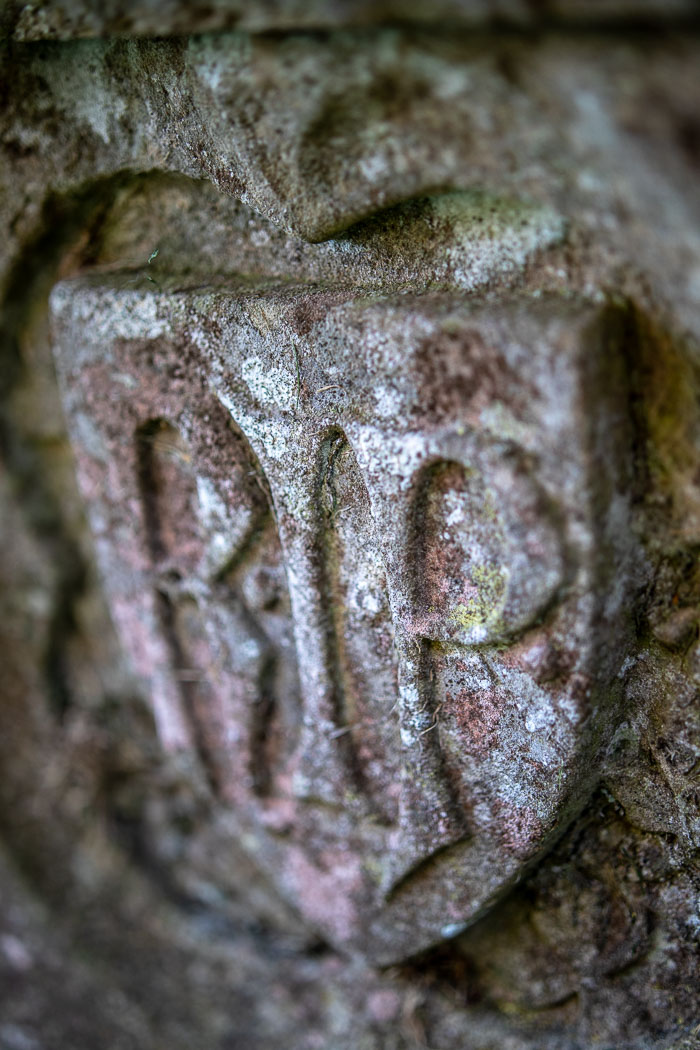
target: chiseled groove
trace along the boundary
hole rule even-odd
[[[274,771],[274,760],[270,750],[271,730],[279,712],[279,699],[276,686],[279,669],[279,659],[273,643],[255,615],[250,609],[241,593],[233,590],[233,581],[229,576],[223,583],[225,589],[221,600],[236,605],[238,613],[245,622],[246,628],[256,640],[263,654],[257,682],[257,696],[251,707],[248,728],[248,754],[247,759],[248,773],[254,794],[260,797],[265,797],[271,794]],[[247,550],[254,550],[257,544],[253,544]]]
[[[238,571],[245,562],[249,560],[264,538],[271,516],[267,507],[255,515],[236,548],[224,564],[215,572],[213,584],[227,584]]]
[[[160,589],[156,589],[155,598],[158,616],[170,656],[170,660],[185,716],[190,727],[195,749],[205,777],[212,793],[220,795],[221,784],[215,761],[208,746],[198,710],[201,704],[202,683],[177,674],[178,670],[190,666],[186,645],[181,637],[177,622],[177,610],[170,596]],[[154,568],[166,552],[162,537],[162,527],[161,498],[163,494],[155,453],[153,437],[164,425],[171,426],[162,419],[151,421],[138,429],[136,436],[138,482],[145,527],[145,537],[151,561]]]
[[[241,592],[235,590],[235,575],[248,564],[274,529],[274,536],[278,543],[271,492],[261,466],[245,435],[230,418],[228,424],[250,469],[249,473],[261,490],[263,502],[231,555],[214,576],[213,584],[228,591],[224,600],[235,601],[250,633],[255,636],[264,655],[258,681],[257,697],[252,706],[248,728],[249,737],[248,772],[254,794],[263,798],[271,794],[273,775],[273,757],[270,750],[271,731],[279,710],[279,698],[275,687],[279,669],[279,660],[272,642],[258,619],[248,606]]]
[[[368,787],[355,747],[351,731],[341,732],[353,724],[353,715],[347,656],[345,650],[344,606],[341,599],[339,581],[339,566],[340,552],[335,518],[339,509],[335,484],[335,474],[337,461],[344,451],[351,448],[344,434],[339,428],[335,428],[326,437],[321,446],[319,470],[319,546],[321,554],[319,566],[319,589],[323,606],[326,611],[324,658],[329,679],[332,684],[332,719],[339,733],[335,743],[355,787],[365,799],[369,797]]]
[[[263,660],[258,682],[258,695],[251,714],[249,754],[249,768],[253,791],[259,798],[271,795],[273,768],[273,756],[271,752],[271,732],[278,710],[278,700],[275,687],[278,668],[278,662],[275,654],[266,638],[269,649]]]
[[[422,857],[416,861],[414,865],[410,867],[389,887],[384,896],[384,900],[388,904],[392,903],[412,882],[428,872],[450,852],[459,850],[471,837],[468,832],[463,837],[443,844],[427,856]]]
[[[264,495],[265,503],[255,515],[235,551],[215,575],[213,585],[225,591],[224,600],[235,601],[248,629],[257,639],[264,654],[258,684],[258,699],[252,706],[249,727],[249,772],[254,792],[261,797],[269,794],[273,775],[270,751],[270,728],[278,709],[275,685],[278,669],[278,662],[270,639],[240,594],[234,591],[234,576],[248,562],[269,534],[269,527],[273,519],[270,495],[263,481],[259,466],[244,436],[235,430]],[[139,485],[144,516],[146,540],[153,566],[167,554],[162,538],[162,485],[157,467],[153,438],[163,428],[164,420],[153,420],[140,429],[137,433]],[[221,789],[221,780],[216,761],[207,742],[202,708],[207,703],[201,692],[208,687],[206,681],[189,679],[176,675],[178,689],[197,753],[211,790],[218,795]],[[170,654],[171,665],[174,670],[191,666],[186,643],[177,622],[177,609],[170,596],[159,589],[156,594],[158,615]]]
[[[419,684],[421,705],[429,711],[434,728],[423,734],[422,743],[435,774],[447,787],[456,814],[461,811],[452,787],[440,741],[438,720],[439,713],[436,689],[436,654],[443,646],[423,637],[420,641]],[[426,577],[425,564],[427,556],[426,541],[426,521],[431,490],[436,479],[445,469],[461,465],[451,460],[437,460],[426,465],[418,479],[416,494],[411,511],[409,548],[414,554],[412,570],[413,582],[412,605],[417,608],[417,591]]]
[[[263,502],[257,513],[252,515],[251,521],[246,531],[229,558],[215,574],[213,583],[226,583],[252,555],[264,537],[270,520],[274,520],[274,507],[271,494],[267,480],[257,457],[245,435],[227,413],[227,426],[244,458],[249,468],[249,474],[260,489],[263,498]]]

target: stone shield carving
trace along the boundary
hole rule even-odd
[[[246,846],[308,922],[337,944],[382,963],[398,961],[456,932],[485,912],[550,845],[587,798],[602,749],[619,714],[620,675],[633,643],[632,578],[637,549],[627,520],[631,474],[623,312],[602,303],[526,296],[468,301],[455,293],[361,297],[356,291],[284,284],[138,290],[119,278],[64,281],[52,293],[54,345],[80,481],[111,613],[137,683],[149,698],[164,749],[188,751],[201,766],[217,803],[235,812]]]

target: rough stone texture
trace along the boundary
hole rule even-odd
[[[238,29],[255,32],[385,24],[394,22],[424,25],[445,23],[471,27],[495,24],[527,27],[561,19],[581,23],[614,22],[623,18],[626,24],[683,21],[698,18],[695,0],[537,0],[427,0],[354,0],[257,0],[217,0],[207,3],[178,0],[143,0],[126,4],[121,0],[36,0],[28,3],[13,0],[6,4],[6,21],[14,39],[24,42],[45,39],[73,39],[77,37],[124,36],[156,36]]]
[[[0,1047],[408,1048],[491,1050],[689,1049],[698,1045],[699,646],[698,637],[700,244],[697,189],[700,44],[691,30],[575,29],[567,22],[539,35],[382,28],[4,45],[2,280],[0,830]],[[39,24],[27,4],[6,14],[16,39],[81,10],[56,5]],[[109,30],[150,32],[134,6],[104,13]],[[341,25],[396,17],[394,9],[324,9]],[[173,6],[163,29],[197,30],[197,12]],[[619,3],[595,15],[635,13]],[[283,6],[291,30],[302,15]]]
[[[581,808],[604,746],[618,724],[625,672],[633,662],[634,596],[647,580],[630,518],[631,464],[617,463],[610,450],[628,448],[623,321],[599,306],[547,298],[465,307],[453,296],[360,300],[322,287],[262,287],[142,293],[117,284],[58,284],[52,295],[53,332],[79,474],[112,613],[167,748],[199,753],[215,793],[248,818],[251,847],[308,919],[340,946],[352,945],[386,963],[400,960],[473,919],[548,845],[566,814]],[[285,844],[260,839],[267,827]]]

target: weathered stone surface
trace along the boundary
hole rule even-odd
[[[414,22],[420,24],[452,23],[460,26],[505,25],[526,26],[554,18],[575,19],[583,22],[624,18],[644,21],[650,19],[674,20],[698,16],[694,0],[545,0],[536,4],[521,0],[417,0],[355,0],[351,3],[335,0],[267,0],[265,4],[248,0],[216,0],[208,4],[178,0],[102,0],[34,0],[28,3],[16,0],[7,4],[6,18],[15,39],[22,41],[110,36],[157,36],[237,29],[255,32]]]
[[[2,574],[0,1043],[9,1047],[330,1047],[556,1050],[691,1048],[697,1041],[698,953],[698,433],[697,39],[691,34],[572,33],[535,37],[400,29],[6,46],[3,129]],[[61,373],[63,415],[51,357]]]
[[[488,48],[467,36],[392,30],[375,34],[352,32],[272,38],[223,33],[174,41],[88,41],[10,49],[4,76],[15,86],[3,136],[7,166],[7,213],[13,236],[25,237],[38,218],[47,178],[56,192],[80,187],[88,179],[119,170],[167,170],[210,179],[221,191],[241,198],[276,223],[308,239],[322,240],[389,205],[442,188],[469,189],[545,205],[564,215],[576,215],[580,229],[616,257],[624,240],[641,267],[655,273],[665,295],[681,309],[694,309],[697,207],[692,164],[697,153],[697,121],[693,103],[698,87],[696,53],[689,40],[662,41],[640,64],[625,43],[547,36],[533,45],[506,36]],[[47,174],[44,157],[51,154],[55,164]],[[650,108],[648,127],[639,123]]]
[[[599,306],[526,299],[466,308],[454,297],[354,300],[341,290],[295,288],[137,292],[121,281],[56,286],[52,312],[73,444],[113,616],[167,748],[198,750],[213,790],[246,815],[256,852],[304,914],[331,938],[389,962],[410,954],[460,927],[494,901],[585,800],[601,750],[621,717],[624,669],[633,652],[634,594],[645,582],[629,519],[631,427],[626,425],[624,321]],[[259,838],[267,826],[287,839],[283,846]]]

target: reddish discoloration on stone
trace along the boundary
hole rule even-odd
[[[449,4],[459,17],[555,20],[544,34],[454,33],[424,0],[410,14],[437,23],[428,31],[278,34],[4,48],[2,262],[4,288],[2,413],[3,602],[1,815],[4,843],[40,893],[50,890],[82,959],[59,946],[49,920],[19,930],[13,867],[2,864],[3,917],[32,952],[33,971],[0,979],[0,1042],[16,1045],[252,1046],[410,1044],[478,1047],[684,1044],[697,1024],[696,885],[692,884],[698,829],[696,684],[700,680],[691,609],[698,607],[698,393],[697,34],[672,21],[694,1],[483,0]],[[98,561],[124,650],[144,673],[140,684],[122,673],[86,550],[42,328],[43,298],[66,241],[59,276],[85,266],[115,272],[117,289],[156,293],[127,338],[144,349],[195,319],[165,365],[169,385],[209,368],[235,419],[247,387],[256,412],[245,433],[286,438],[275,411],[343,425],[372,499],[372,521],[350,514],[347,531],[383,547],[393,638],[369,591],[336,618],[335,661],[348,688],[321,695],[310,673],[329,633],[304,601],[318,577],[297,570],[315,540],[293,545],[311,521],[296,484],[304,472],[271,467],[299,629],[304,697],[262,654],[278,705],[256,676],[251,634],[230,610],[240,594],[270,639],[285,641],[287,590],[270,514],[259,554],[206,596],[221,550],[213,543],[202,571],[186,498],[153,508],[170,551],[181,548],[180,568],[118,533],[143,512],[112,451],[81,471],[91,506],[110,497],[116,512],[92,515]],[[429,620],[409,601],[414,544],[399,531],[420,462],[474,462],[497,493],[496,514],[511,530],[513,601],[487,639],[448,633],[449,586]],[[489,909],[527,867],[528,883],[466,936],[402,975],[403,1011],[383,1028],[367,1015],[367,991],[385,980],[353,958],[311,952],[296,920],[291,945],[277,941],[279,909],[261,904],[267,882],[279,883],[290,841],[315,862],[334,843],[366,859],[376,892],[358,893],[356,949],[400,956]],[[490,749],[475,755],[443,698],[488,689],[504,701]],[[132,715],[139,694],[158,708],[161,741],[176,748],[177,695],[186,691],[202,731],[198,752],[156,758],[149,718]],[[154,604],[163,589],[205,682],[173,689],[172,666]],[[291,238],[203,181],[161,174],[166,169],[207,176],[304,235],[322,236],[399,199],[405,203],[322,245]],[[350,605],[366,566],[352,537],[328,551],[333,604]],[[515,584],[544,574],[550,543],[533,526],[551,505],[565,556],[561,581],[544,596]],[[499,801],[543,818],[517,856],[498,840]],[[63,27],[82,2],[16,4],[24,30]],[[577,322],[577,295],[599,304],[612,288],[634,306],[614,325]],[[217,309],[205,284],[246,298],[252,282],[240,274],[265,276],[249,318]],[[605,787],[550,861],[538,862],[586,796],[602,760]],[[540,487],[540,503],[493,476],[510,456]],[[407,769],[390,828],[376,826],[383,781],[397,785],[397,766]],[[102,25],[133,28],[127,9],[150,7],[154,29],[165,5],[114,2]],[[211,4],[174,2],[181,30],[218,17]],[[270,344],[243,375],[236,326]],[[383,714],[396,642],[402,692],[393,720]],[[70,335],[75,357],[103,321],[88,309]],[[622,537],[634,532],[646,541],[630,587]],[[177,428],[223,492],[223,477],[180,419]],[[398,290],[411,309],[402,323],[375,301]],[[325,735],[353,712],[341,763]],[[229,685],[213,696],[225,640],[233,636]],[[202,533],[212,538],[212,487],[200,488]],[[339,322],[340,284],[365,298]],[[218,440],[227,423],[203,416],[195,429]],[[200,288],[171,319],[172,289]],[[436,323],[425,318],[445,292],[460,290]],[[250,508],[250,493],[236,481],[224,502]],[[614,468],[617,451],[634,446],[633,470]],[[73,440],[99,454],[99,426]],[[325,3],[304,5],[304,20],[317,29]],[[377,3],[370,20],[390,21],[400,6]],[[299,375],[279,383],[295,341]],[[112,312],[129,320],[129,297],[111,296]],[[294,751],[303,714],[310,724],[304,752]],[[200,616],[173,573],[189,575]],[[104,326],[97,334],[106,361],[115,340]],[[174,922],[170,905],[184,891],[189,906]],[[406,202],[435,186],[466,189]],[[359,7],[330,2],[339,20]],[[369,428],[378,432],[374,455],[365,455]],[[447,970],[459,996],[441,994]],[[643,6],[645,24],[624,25]],[[623,345],[622,366],[604,370]],[[634,491],[632,519],[620,508]],[[226,775],[246,793],[234,799]]]
[[[552,639],[549,632],[542,630],[535,630],[526,634],[523,638],[503,652],[502,659],[506,666],[521,669],[532,675],[537,682],[543,683],[560,679],[570,671],[575,661],[575,655],[565,648],[565,639]]]
[[[416,367],[421,380],[422,398],[416,410],[423,425],[434,426],[442,420],[458,416],[472,426],[479,426],[481,412],[496,400],[506,403],[517,419],[527,420],[532,410],[532,400],[537,396],[534,387],[528,384],[500,352],[498,347],[486,342],[483,332],[465,326],[457,328],[446,328],[437,337],[425,341],[418,347],[415,357]]]
[[[506,849],[517,856],[525,857],[530,853],[533,841],[537,841],[540,837],[543,829],[541,821],[533,811],[527,807],[519,808],[500,802],[497,805],[497,820],[495,826]]]
[[[236,810],[257,857],[306,917],[337,942],[389,962],[440,938],[447,922],[468,922],[542,847],[564,800],[577,790],[578,764],[593,759],[597,739],[587,718],[592,692],[616,673],[629,641],[622,635],[600,668],[593,634],[606,614],[587,596],[596,570],[591,554],[600,526],[596,477],[579,431],[598,389],[587,386],[595,306],[568,304],[555,324],[550,304],[469,308],[449,296],[366,302],[345,292],[290,287],[162,293],[122,294],[90,284],[59,287],[55,322],[70,332],[72,304],[92,313],[102,341],[81,336],[79,364],[71,364],[72,335],[59,336],[84,495],[96,523],[109,521],[101,554],[122,638],[151,694],[165,743],[192,750],[218,803]],[[414,428],[416,406],[424,405],[428,344],[432,347],[436,398],[429,420]],[[123,329],[151,325],[153,336],[125,338]],[[615,720],[614,706],[600,703],[598,719]],[[629,538],[615,533],[623,561]],[[617,486],[614,462],[603,477]],[[123,577],[116,566],[128,563],[134,576]],[[310,395],[328,387],[328,401]],[[465,385],[452,381],[465,368]]]
[[[481,756],[485,755],[498,743],[498,726],[504,701],[495,691],[483,690],[474,692],[465,689],[454,695],[447,694],[441,717],[453,719],[460,731],[460,740],[463,741],[466,752]]]
[[[287,868],[283,874],[284,880],[290,882],[301,909],[308,921],[324,930],[331,930],[335,938],[344,943],[352,939],[357,920],[357,913],[353,901],[354,896],[361,891],[363,883],[361,859],[348,851],[324,852],[319,859],[319,865],[310,863],[303,851],[297,848],[289,852]]]

